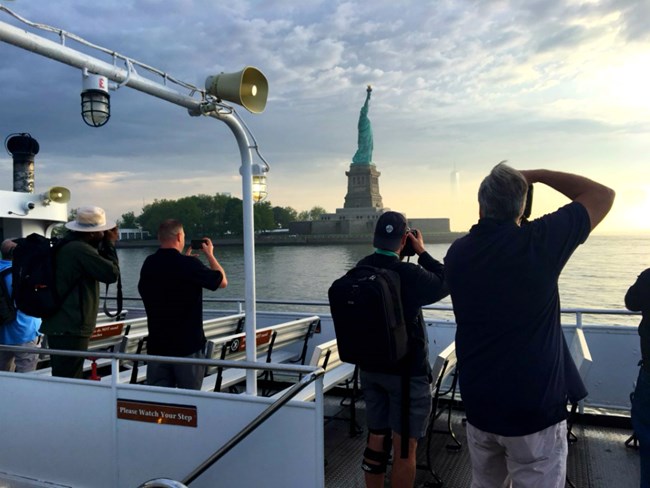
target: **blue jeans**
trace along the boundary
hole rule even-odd
[[[639,442],[640,464],[640,488],[650,488],[650,365],[640,368],[632,403],[631,418],[634,431]]]

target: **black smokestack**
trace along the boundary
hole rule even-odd
[[[34,193],[34,157],[39,151],[39,143],[27,133],[21,133],[10,136],[6,143],[6,147],[13,157],[13,174],[14,180],[13,187],[13,191],[17,192]]]

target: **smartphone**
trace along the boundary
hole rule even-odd
[[[191,242],[191,248],[195,250],[201,250],[202,248],[202,244],[207,241],[204,240],[206,239],[192,239]]]

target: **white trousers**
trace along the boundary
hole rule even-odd
[[[525,436],[507,437],[482,431],[467,423],[467,440],[472,467],[472,488],[564,488],[566,481],[566,462],[568,449],[566,420],[542,430]]]

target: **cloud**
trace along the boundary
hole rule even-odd
[[[269,175],[270,199],[303,210],[327,200],[330,211],[343,203],[346,167],[356,149],[356,123],[367,83],[374,86],[370,112],[375,138],[375,158],[384,179],[413,175],[414,195],[429,192],[431,172],[439,169],[446,184],[454,162],[460,170],[481,173],[488,165],[511,154],[532,162],[563,160],[563,169],[600,171],[585,154],[596,154],[604,172],[630,144],[641,156],[650,149],[647,83],[638,67],[647,64],[650,4],[639,0],[455,0],[364,3],[340,0],[271,1],[107,0],[96,5],[79,0],[28,2],[18,0],[9,7],[31,20],[57,26],[202,88],[207,75],[236,71],[247,65],[259,66],[270,81],[270,94],[266,113],[254,117],[239,109],[273,168]],[[41,142],[37,182],[69,177],[74,195],[96,186],[93,196],[121,214],[146,200],[206,192],[240,192],[238,149],[230,131],[220,121],[189,117],[184,109],[124,87],[111,93],[112,114],[109,123],[99,130],[86,127],[80,119],[80,71],[0,42],[0,107],[0,135],[28,131]],[[0,14],[0,21],[18,25],[13,18]],[[91,52],[69,39],[65,44]],[[139,68],[141,76],[157,78]],[[58,35],[44,36],[58,42]]]

